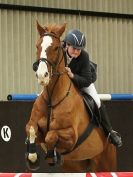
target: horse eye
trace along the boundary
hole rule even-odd
[[[36,72],[38,69],[38,65],[39,65],[38,61],[37,61],[33,63],[33,67],[32,65],[34,71]]]

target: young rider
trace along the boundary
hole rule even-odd
[[[65,53],[67,60],[67,65],[66,69],[68,73],[69,76],[77,88],[81,89],[86,93],[90,95],[94,100],[97,105],[98,106],[101,117],[101,123],[103,128],[108,135],[111,143],[118,147],[122,146],[122,141],[120,136],[117,132],[113,130],[107,113],[106,110],[105,106],[101,101],[97,93],[94,83],[96,79],[95,75],[92,74],[91,70],[89,57],[88,53],[84,50],[86,43],[85,35],[83,33],[76,29],[72,30],[70,30],[67,34],[64,40],[64,47]]]

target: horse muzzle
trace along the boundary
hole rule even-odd
[[[49,83],[49,79],[44,79],[46,80],[42,79],[38,79],[38,84],[42,86],[47,86]]]

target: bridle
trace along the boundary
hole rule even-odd
[[[59,75],[59,76],[66,72],[66,71],[59,72],[57,68],[58,68],[59,64],[62,62],[63,58],[64,55],[62,46],[60,46],[62,45],[58,46],[56,58],[55,59],[56,63],[50,61],[49,59],[45,58],[39,58],[39,62],[41,62],[41,61],[46,63],[46,65],[49,64],[51,68],[50,71],[50,77],[54,76],[55,75]],[[40,37],[47,36],[51,36],[58,39],[60,42],[60,38],[53,33],[47,33],[49,32],[45,33]],[[62,57],[60,57],[60,53],[62,50]]]
[[[61,75],[66,74],[67,74],[66,70],[61,72],[58,71],[58,67],[64,58],[64,52],[62,46],[60,46],[62,45],[58,46],[58,49],[56,57],[54,61],[56,61],[56,63],[51,62],[49,59],[45,58],[40,58],[39,61],[40,63],[41,61],[46,63],[46,66],[48,63],[51,67],[50,77],[57,76],[51,92],[50,94],[49,91],[48,87],[46,87],[48,96],[48,100],[44,99],[44,100],[48,106],[48,114],[47,129],[47,133],[49,130],[50,122],[52,110],[53,109],[57,106],[69,95],[71,87],[71,79],[70,82],[68,89],[66,93],[57,103],[53,104],[52,101],[52,97],[54,90],[55,87],[58,82],[59,79]],[[43,33],[45,34],[41,37],[46,36],[51,36],[56,38],[60,41],[59,37],[57,36],[53,33]],[[62,55],[60,58],[61,50],[62,51]]]

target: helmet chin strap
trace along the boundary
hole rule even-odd
[[[66,52],[68,58],[71,60],[73,57],[72,58],[68,52],[68,49]]]
[[[67,63],[68,65],[70,63],[73,58],[73,57],[70,56],[68,52],[68,50],[66,50]]]

